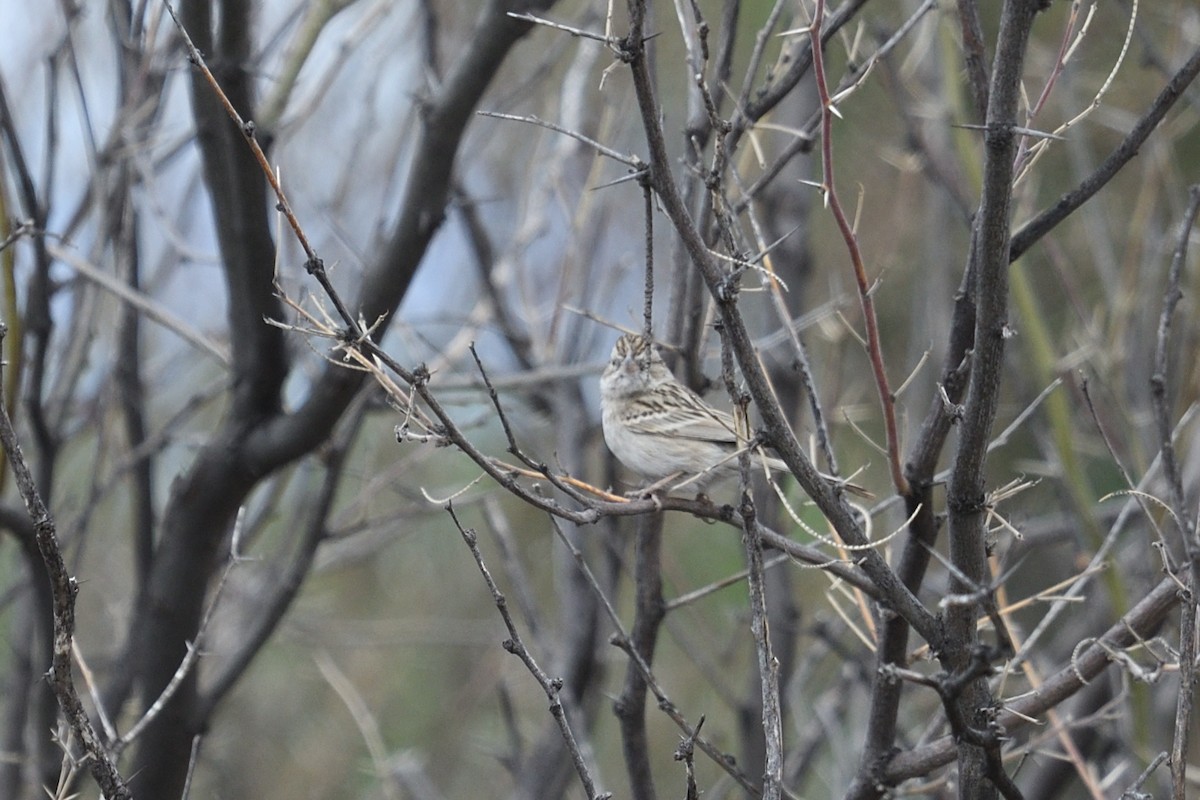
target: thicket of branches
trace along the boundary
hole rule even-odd
[[[0,65],[0,268],[3,284],[3,664],[0,797],[299,797],[933,797],[1187,796],[1198,589],[1195,256],[1188,251],[1200,205],[1200,13],[1189,0],[1155,4],[680,0],[667,2],[301,3],[111,1],[34,10]],[[716,404],[749,410],[751,445],[773,449],[793,473],[772,486],[750,473],[699,498],[683,490],[645,496],[599,437],[596,377],[619,330],[650,331],[679,377]],[[821,474],[852,480],[875,494],[864,503]]]

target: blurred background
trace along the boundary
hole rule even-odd
[[[90,682],[119,732],[128,731],[205,620],[176,725],[197,745],[190,798],[582,797],[536,681],[499,643],[509,636],[469,550],[443,507],[452,496],[544,670],[563,679],[596,782],[619,797],[629,792],[619,725],[610,708],[626,684],[627,657],[544,513],[502,489],[457,447],[395,437],[407,411],[348,368],[328,339],[262,321],[314,328],[272,293],[335,320],[334,307],[305,269],[307,257],[252,168],[231,168],[262,195],[220,183],[221,161],[202,151],[222,116],[194,110],[192,68],[163,4],[91,0],[30,5],[0,0],[0,81],[4,103],[0,172],[5,398],[79,584],[77,646]],[[626,155],[649,158],[628,71],[604,43],[536,24],[511,36],[463,118],[461,141],[443,132],[462,64],[486,51],[500,27],[472,3],[351,0],[196,3],[183,16],[212,26],[196,39],[219,82],[234,82],[298,219],[341,295],[367,326],[385,314],[381,347],[405,368],[428,365],[430,390],[480,452],[516,464],[468,346],[474,343],[524,453],[618,494],[640,484],[612,461],[599,434],[598,375],[619,332],[642,328],[646,243],[643,193],[628,166],[529,118],[544,120]],[[1179,548],[1162,508],[1138,509],[1129,485],[1163,496],[1150,382],[1161,303],[1190,185],[1200,181],[1199,95],[1193,85],[1114,181],[1011,266],[1011,338],[995,433],[1020,421],[991,454],[989,488],[1027,481],[1024,491],[994,503],[991,540],[1009,603],[1038,596],[1008,619],[1020,636],[1036,627],[1055,597],[1107,540],[1109,570],[1058,615],[1029,661],[1043,675],[1068,665],[1075,645],[1105,629],[1160,577],[1155,525]],[[830,85],[848,87],[832,129],[837,190],[853,217],[870,278],[905,449],[937,397],[979,193],[982,148],[955,7],[905,1],[849,4],[826,52]],[[762,268],[746,272],[739,304],[802,444],[817,452],[817,430],[786,326],[802,340],[840,471],[876,494],[868,510],[877,539],[900,527],[907,516],[889,481],[879,404],[862,341],[863,320],[845,246],[824,203],[811,73],[745,128],[722,180],[745,260],[764,250],[787,291],[775,295]],[[1078,184],[1121,142],[1200,41],[1200,10],[1188,0],[1054,4],[1039,16],[1023,69],[1029,128],[1056,136],[1027,138],[1013,195],[1013,231]],[[745,583],[740,530],[667,513],[660,565],[666,602],[709,588],[668,611],[658,638],[654,671],[673,704],[754,779],[761,776],[758,686]],[[784,671],[788,784],[798,796],[841,796],[857,774],[873,671],[870,603],[819,571],[786,560],[771,567],[772,623]],[[46,683],[46,609],[20,500],[6,472],[0,512],[1,797],[98,796],[62,765]],[[1082,725],[1077,765],[1060,761],[1062,740],[1043,732],[1021,742],[1031,797],[1114,795],[1170,742],[1156,715],[1175,715],[1176,674],[1148,687],[1116,667],[1065,714]],[[785,80],[810,3],[696,3],[711,29],[705,78],[728,118]],[[672,165],[701,220],[714,147],[688,62],[701,50],[692,3],[653,3],[647,28]],[[682,378],[726,409],[712,304],[663,214],[654,211],[654,329]],[[1197,481],[1196,251],[1192,249],[1170,340],[1168,399],[1190,498]],[[627,626],[632,618],[635,519],[610,516],[593,525],[564,525]],[[678,729],[650,700],[647,712],[649,759],[659,793],[683,792]],[[933,692],[912,690],[900,710],[898,747],[912,748],[947,733]],[[534,13],[602,36],[607,4],[566,0]],[[191,593],[192,605],[152,668],[161,598]],[[697,753],[696,780],[708,798],[743,795],[724,770]],[[900,786],[899,793],[953,797],[954,777],[942,771]],[[764,521],[806,543],[814,540],[763,495]],[[920,597],[934,608],[949,580],[936,559]],[[809,526],[831,533],[792,481],[783,487]],[[977,8],[990,59],[999,9]],[[996,690],[1014,696],[1034,682],[1027,674]],[[227,480],[220,504],[194,499]],[[736,502],[730,484],[711,491],[717,504]],[[123,764],[146,769],[135,742]],[[213,211],[229,195],[245,206]],[[628,25],[622,3],[612,34]]]

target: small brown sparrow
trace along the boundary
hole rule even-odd
[[[603,435],[609,448],[621,463],[643,477],[656,482],[676,475],[700,492],[708,483],[738,474],[738,448],[746,446],[746,436],[739,438],[733,415],[713,407],[674,377],[651,342],[639,335],[625,334],[617,340],[609,362],[600,379]],[[752,463],[760,469],[764,463],[772,471],[787,471],[786,465],[779,459],[751,452]]]

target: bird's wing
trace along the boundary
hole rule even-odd
[[[710,406],[697,396],[689,392],[677,397],[678,403],[671,406],[648,403],[629,421],[631,430],[638,433],[661,434],[670,433],[679,437],[735,446],[737,441],[733,418],[730,414]]]

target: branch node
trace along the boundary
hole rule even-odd
[[[717,299],[720,303],[729,305],[735,303],[740,289],[739,283],[742,270],[738,269],[726,275],[717,288]]]
[[[951,424],[956,424],[962,420],[965,412],[965,405],[956,403],[951,400],[943,383],[938,387],[944,413],[950,418]]]
[[[985,493],[978,493],[971,496],[948,495],[947,500],[947,508],[956,514],[965,515],[980,513],[989,509]]]

